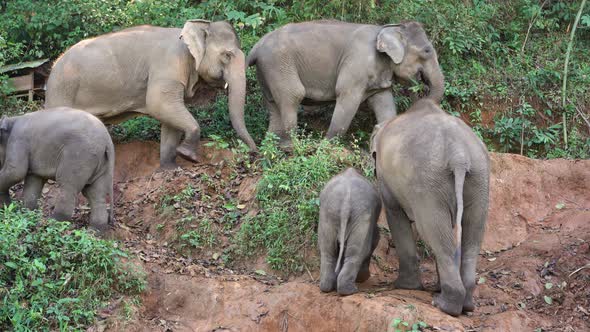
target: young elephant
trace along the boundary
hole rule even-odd
[[[9,188],[24,179],[24,203],[27,208],[35,209],[45,183],[48,179],[54,179],[61,188],[52,217],[58,220],[67,220],[72,218],[77,194],[81,191],[88,200],[91,208],[90,226],[101,232],[107,231],[108,221],[113,215],[107,211],[106,196],[110,194],[111,202],[113,197],[114,146],[107,130],[99,119],[83,111],[62,107],[9,118],[4,116],[0,121],[0,206],[10,203]]]
[[[324,292],[329,292],[337,288],[337,292],[341,295],[348,295],[358,292],[354,281],[363,282],[370,278],[369,267],[371,256],[379,240],[377,221],[381,208],[381,200],[373,185],[353,169],[349,168],[329,181],[320,194],[320,217],[318,233],[318,242],[321,254],[320,289]]]
[[[448,314],[458,315],[463,311],[474,311],[474,305],[472,296],[475,286],[476,265],[487,217],[490,167],[486,147],[463,121],[447,114],[429,99],[422,99],[414,104],[407,112],[388,122],[374,134],[371,149],[376,162],[376,173],[390,229],[399,259],[399,275],[394,285],[398,288],[422,289],[415,242],[410,223],[415,222],[419,235],[432,249],[435,255],[442,293],[434,296],[433,304]]]

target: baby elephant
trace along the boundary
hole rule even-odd
[[[320,290],[328,293],[336,288],[339,295],[348,295],[358,292],[355,281],[364,282],[370,277],[369,267],[371,255],[376,247],[379,240],[377,222],[381,209],[381,201],[377,192],[372,184],[351,167],[333,178],[327,183],[320,195],[320,216],[318,234],[318,242],[321,256],[320,279]]]
[[[5,116],[0,121],[0,206],[10,203],[9,188],[24,179],[24,203],[27,208],[35,209],[46,180],[51,179],[56,181],[60,189],[52,217],[58,220],[68,220],[72,217],[78,193],[82,191],[89,202],[91,209],[90,226],[101,232],[108,230],[108,222],[112,215],[107,209],[106,196],[109,194],[112,202],[113,194],[114,146],[107,130],[100,120],[86,112],[63,107],[59,107],[9,118]]]

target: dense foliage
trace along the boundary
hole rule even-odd
[[[22,210],[14,205],[0,210],[0,330],[4,331],[79,330],[93,322],[97,309],[104,305],[116,295],[135,294],[142,291],[145,286],[145,278],[142,271],[130,263],[126,263],[126,253],[119,249],[114,242],[98,239],[84,230],[74,230],[69,223],[43,219],[38,212]]]
[[[422,22],[436,47],[447,82],[444,106],[450,112],[469,122],[492,150],[518,152],[535,157],[588,157],[589,116],[585,110],[590,104],[586,91],[590,85],[590,7],[583,10],[570,61],[567,90],[567,104],[564,109],[560,103],[562,75],[569,33],[579,5],[579,1],[552,1],[516,0],[512,1],[450,0],[437,1],[421,0],[287,1],[165,0],[74,0],[56,1],[13,0],[0,2],[0,64],[46,57],[55,58],[69,46],[84,38],[140,24],[180,27],[188,18],[226,19],[236,26],[246,52],[265,33],[287,23],[315,19],[336,19],[377,24],[413,20]],[[247,121],[258,140],[262,140],[266,116],[253,73],[249,72],[250,92],[247,108]],[[225,111],[227,102],[217,100],[212,117],[211,107],[193,110],[205,122],[203,134],[232,135]],[[117,129],[122,138],[156,138],[159,125],[152,120],[136,119]],[[410,92],[420,90],[419,85],[397,94],[401,111],[410,104]],[[8,91],[4,80],[0,77],[0,102],[6,103],[2,96]]]

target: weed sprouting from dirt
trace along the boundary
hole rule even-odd
[[[73,229],[69,223],[42,218],[39,212],[22,210],[15,204],[0,210],[0,233],[2,237],[0,244],[0,259],[3,263],[0,267],[0,297],[3,304],[0,307],[0,330],[61,330],[82,329],[93,322],[97,310],[114,297],[127,294],[136,294],[143,291],[146,285],[144,272],[136,266],[127,261],[128,255],[118,247],[115,242],[98,239],[86,231]]]

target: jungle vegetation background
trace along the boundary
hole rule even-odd
[[[255,1],[249,0],[35,0],[0,0],[0,65],[43,58],[55,59],[70,46],[83,39],[141,24],[181,27],[187,19],[227,20],[236,27],[246,54],[261,36],[287,23],[321,19],[332,19],[377,24],[414,20],[422,22],[437,51],[447,81],[443,109],[467,122],[492,151],[517,153],[536,158],[590,158],[590,51],[590,4],[583,9],[572,44],[569,39],[582,1],[524,0],[350,0]],[[268,119],[254,70],[247,70],[248,86],[246,121],[248,128],[260,147],[258,159],[252,163],[243,144],[238,143],[229,121],[226,96],[221,92],[209,105],[189,108],[201,124],[202,135],[215,147],[234,151],[241,174],[260,174],[256,196],[259,212],[255,217],[244,216],[236,207],[240,203],[221,194],[213,199],[225,216],[221,221],[188,219],[197,224],[186,225],[187,215],[171,215],[165,219],[177,228],[175,247],[188,248],[189,255],[216,246],[220,238],[227,238],[230,245],[224,248],[218,260],[228,265],[245,257],[264,255],[270,268],[283,273],[304,273],[303,265],[317,268],[317,261],[307,262],[301,250],[315,248],[319,206],[318,195],[325,182],[345,167],[355,166],[370,178],[372,173],[365,149],[375,120],[371,112],[359,111],[346,138],[335,142],[321,139],[321,131],[328,127],[331,114],[328,106],[320,115],[301,115],[300,127],[305,129],[294,137],[293,151],[286,153],[278,148],[275,138],[266,134]],[[120,294],[126,294],[125,311],[138,303],[137,293],[145,289],[145,274],[127,263],[128,255],[117,242],[100,240],[78,227],[44,218],[37,212],[27,212],[13,205],[0,211],[0,285],[0,330],[76,330],[91,325],[98,309]],[[158,140],[159,122],[146,117],[139,117],[110,128],[116,140]],[[6,97],[12,91],[5,76],[0,76],[0,115],[13,115],[40,109],[41,102],[30,103]],[[163,207],[175,204],[193,206],[195,188],[188,182],[185,187],[166,194],[159,203]],[[424,87],[417,85],[393,88],[399,111],[403,112]],[[568,45],[572,45],[566,91],[562,90]]]
[[[212,0],[206,1],[184,0],[74,0],[52,1],[12,0],[0,2],[0,64],[48,57],[54,59],[72,45],[83,39],[141,24],[175,27],[181,27],[187,19],[200,18],[229,21],[234,25],[241,38],[243,49],[247,52],[261,36],[287,23],[319,19],[335,19],[364,23],[381,24],[411,20],[422,22],[437,50],[446,79],[445,110],[467,121],[493,151],[521,153],[536,158],[588,158],[589,152],[590,117],[588,113],[590,78],[590,4],[582,11],[569,60],[565,105],[561,101],[564,64],[570,35],[581,1],[528,0],[496,1],[470,0],[382,0],[322,1],[316,0],[288,1]],[[203,136],[217,135],[229,139],[235,138],[229,125],[225,98],[221,95],[212,106],[191,109],[202,123]],[[266,130],[267,117],[253,70],[250,68],[247,105],[248,127],[260,143]],[[121,139],[155,139],[159,134],[157,121],[143,118],[130,121],[117,129]],[[35,109],[35,105],[14,104],[4,97],[10,90],[4,78],[0,78],[0,101],[3,112]],[[410,96],[421,89],[420,85],[394,90],[399,108],[402,112],[411,102]],[[365,140],[371,128],[358,118],[351,134]],[[330,112],[325,112],[325,124],[329,121]]]

